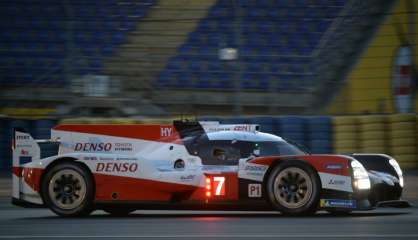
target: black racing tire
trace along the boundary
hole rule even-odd
[[[136,210],[136,209],[129,208],[125,207],[110,207],[102,209],[109,214],[113,216],[121,217],[126,216],[127,216]]]
[[[302,215],[309,215],[313,214],[317,211],[321,190],[321,185],[319,177],[314,169],[306,163],[298,160],[290,160],[276,166],[271,172],[268,178],[266,187],[268,198],[272,206],[283,214],[291,216]]]
[[[55,165],[46,172],[42,180],[41,187],[41,192],[42,198],[46,206],[59,216],[68,217],[88,216],[93,210],[94,192],[94,182],[91,174],[84,166],[79,163],[73,162],[63,162],[63,163]]]

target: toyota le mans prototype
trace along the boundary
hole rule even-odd
[[[263,210],[276,210],[289,215],[311,214],[318,210],[326,210],[332,213],[347,213],[354,210],[368,210],[381,206],[404,206],[409,204],[400,199],[404,183],[401,169],[395,159],[383,154],[320,155],[309,154],[296,144],[277,136],[258,131],[258,125],[239,124],[227,125],[216,122],[200,122],[174,121],[173,125],[58,125],[51,130],[51,140],[35,140],[24,129],[15,129],[13,145],[13,204],[26,207],[47,207],[57,214],[63,216],[82,216],[99,209],[115,215],[125,215],[138,209]],[[41,145],[46,142],[59,145],[57,155],[42,158]]]

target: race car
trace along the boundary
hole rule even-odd
[[[312,214],[319,210],[325,210],[334,213],[348,213],[354,210],[369,210],[381,206],[408,207],[408,202],[400,200],[404,184],[402,172],[396,160],[385,154],[316,155],[308,153],[302,147],[276,135],[260,132],[257,124],[222,124],[218,122],[174,121],[173,124],[138,125],[108,125],[104,124],[88,125],[57,125],[51,131],[51,140],[34,140],[25,129],[14,129],[13,145],[13,204],[26,207],[47,207],[60,216],[81,216],[90,214],[93,210],[103,210],[114,215],[126,215],[136,210],[159,209],[242,210],[270,210],[289,215],[299,215]],[[57,144],[57,154],[44,157],[41,150],[44,144]]]

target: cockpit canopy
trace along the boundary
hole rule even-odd
[[[190,154],[199,156],[201,158],[204,165],[234,165],[238,164],[239,159],[246,158],[253,156],[269,156],[292,155],[303,155],[307,153],[296,145],[278,136],[266,133],[255,131],[219,131],[215,132],[203,133],[201,135],[189,136],[183,139],[183,141]]]

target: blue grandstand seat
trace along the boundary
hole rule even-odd
[[[192,87],[191,81],[190,80],[190,76],[188,72],[184,72],[183,71],[179,72],[175,72],[174,74],[174,77],[176,80],[173,86],[177,88],[178,87],[185,87],[187,88]]]
[[[25,59],[32,61],[42,61],[39,59],[51,59],[58,63],[63,61],[69,51],[80,53],[88,57],[95,57],[89,64],[88,71],[84,69],[75,69],[75,73],[98,73],[103,66],[101,57],[111,55],[115,46],[125,42],[126,32],[135,29],[137,19],[145,16],[150,6],[154,4],[155,0],[143,0],[139,2],[114,0],[94,1],[70,1],[76,21],[72,24],[73,46],[79,50],[66,49],[67,34],[66,7],[59,1],[45,0],[43,1],[6,1],[1,3],[0,13],[6,23],[0,26],[0,43],[5,46],[0,54],[0,58],[11,57],[16,60]],[[15,71],[20,65],[12,65],[2,77],[6,76],[9,80],[14,78],[13,84],[17,85],[25,82],[36,85],[41,83],[33,80],[39,79],[39,75],[44,76],[42,81],[48,81],[48,76],[44,77],[46,71],[26,67],[21,71]],[[58,74],[53,70],[49,78],[59,81],[63,80],[63,74]],[[62,72],[63,64],[51,67],[62,68],[57,70]],[[15,74],[21,74],[15,78]]]
[[[212,34],[208,36],[207,41],[207,45],[210,46],[215,46],[215,47],[220,45],[221,39],[220,35],[216,34]]]
[[[183,55],[192,54],[194,49],[192,48],[194,47],[188,44],[184,44],[178,49],[178,53]]]
[[[213,72],[217,72],[221,71],[221,65],[219,61],[211,61],[210,63],[209,61],[208,67],[208,71]]]
[[[220,88],[225,89],[233,89],[234,87],[234,83],[233,81],[232,74],[228,72],[220,72],[218,76],[219,80],[218,78],[219,83],[217,83],[223,87]]]
[[[197,54],[201,56],[202,59],[205,57],[203,56],[208,57],[210,54],[211,56],[214,52],[214,48],[210,47],[206,45],[202,46],[197,49]]]
[[[181,69],[181,64],[176,57],[175,59],[174,59],[170,61],[169,62],[166,67],[167,70],[171,71],[175,71]]]
[[[225,18],[226,19],[220,19],[217,23],[217,30],[221,32],[229,32],[233,31],[233,23],[229,20]]]
[[[198,79],[196,87],[199,88],[210,88],[211,86],[210,75],[208,73],[204,72],[203,72],[199,75],[199,79]]]
[[[346,0],[329,1],[325,0],[312,1],[307,4],[305,0],[239,0],[234,3],[228,0],[218,0],[216,4],[210,8],[206,17],[200,21],[195,31],[189,33],[188,41],[178,49],[179,55],[194,56],[185,61],[189,67],[189,71],[195,72],[197,77],[196,88],[217,88],[225,85],[226,81],[231,81],[239,75],[240,86],[245,90],[256,90],[265,89],[272,85],[278,91],[297,90],[301,84],[311,84],[313,64],[310,56],[324,33],[328,28],[333,19],[345,5]],[[238,47],[239,60],[226,64],[219,64],[218,54],[219,48],[226,47]],[[240,13],[239,28],[235,27],[236,21],[233,17],[235,13]],[[308,62],[298,60],[302,55],[308,58]],[[232,90],[234,84],[229,84]]]
[[[241,87],[243,89],[262,90],[267,90],[269,85],[268,80],[268,76],[267,74],[253,73],[244,73],[241,78],[242,78]]]
[[[247,72],[254,73],[260,72],[262,71],[262,67],[260,63],[258,62],[252,62],[245,64],[245,69]]]
[[[191,61],[189,64],[188,69],[189,67],[190,71],[195,72],[200,72],[202,69],[202,65],[200,61]]]
[[[199,31],[214,31],[215,29],[214,23],[213,25],[209,20],[205,19],[201,21],[200,20],[198,27]]]
[[[166,87],[169,86],[170,82],[170,76],[169,72],[165,71],[163,71],[159,76],[157,80],[158,86],[162,87]]]

